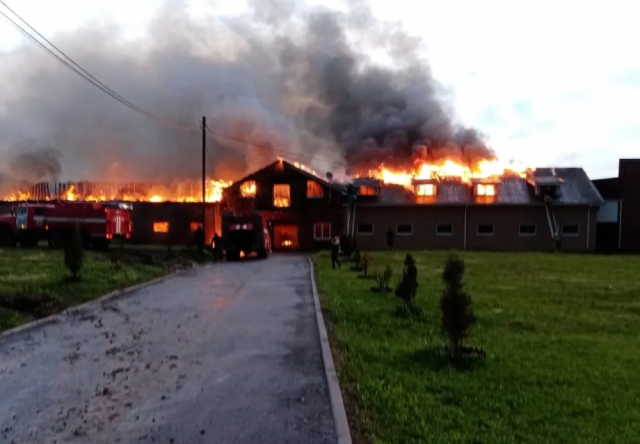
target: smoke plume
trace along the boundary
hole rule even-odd
[[[155,115],[196,131],[189,132],[168,128],[121,105],[52,59],[29,42],[9,54],[0,55],[0,77],[7,86],[0,94],[0,158],[7,159],[0,179],[19,175],[32,180],[56,176],[69,180],[154,181],[197,177],[201,167],[201,137],[198,127],[201,116],[207,115],[211,131],[251,143],[240,143],[219,137],[209,137],[211,174],[234,180],[280,156],[312,165],[319,171],[359,168],[381,164],[407,166],[416,158],[458,157],[468,162],[493,156],[476,131],[456,125],[420,52],[420,40],[408,36],[399,26],[375,19],[366,5],[352,0],[345,11],[312,8],[294,0],[255,0],[249,14],[231,18],[192,18],[182,1],[168,1],[150,24],[143,40],[125,40],[118,26],[91,26],[66,34],[52,36],[52,41],[74,60],[126,99]],[[372,51],[387,53],[389,69],[373,62]],[[42,151],[38,146],[51,146],[55,149]],[[25,145],[25,140],[37,140],[37,144]]]

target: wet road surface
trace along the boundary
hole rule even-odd
[[[64,317],[61,322],[0,339],[0,443],[280,443],[336,443],[314,312],[307,258],[291,256],[273,256],[267,260],[220,264],[187,271],[164,282],[144,288],[122,299],[104,303]]]

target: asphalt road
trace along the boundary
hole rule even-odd
[[[0,340],[0,443],[217,443],[335,443],[336,439],[320,349],[306,257],[273,256],[267,260],[219,264],[189,271],[163,282],[140,290],[126,297],[66,316],[63,321]]]

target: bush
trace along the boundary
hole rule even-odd
[[[374,292],[386,293],[390,291],[391,289],[390,285],[390,281],[392,276],[392,269],[388,264],[385,268],[384,272],[380,272],[376,273],[377,287],[374,287],[370,290]]]
[[[64,254],[64,263],[66,268],[70,271],[72,280],[76,281],[80,280],[80,273],[83,265],[84,253],[82,245],[82,238],[78,225],[76,227],[65,243]]]
[[[363,253],[361,257],[361,264],[364,276],[365,277],[367,277],[368,271],[370,266],[372,262],[372,255],[369,253]]]
[[[465,268],[464,261],[460,259],[457,255],[451,254],[446,260],[442,276],[445,286],[440,302],[442,317],[442,331],[444,336],[448,339],[451,356],[456,359],[461,359],[465,353],[464,340],[468,338],[470,330],[475,324],[477,320],[473,310],[470,296],[463,289],[463,280]]]
[[[418,287],[417,276],[417,269],[415,265],[415,262],[411,255],[407,254],[405,258],[402,279],[396,289],[396,296],[400,298],[403,302],[400,312],[407,315],[412,314],[417,314],[421,311],[414,303]]]
[[[362,254],[359,250],[355,250],[353,258],[354,264],[354,265],[353,269],[356,271],[360,271],[362,268]]]
[[[110,255],[110,260],[112,265],[115,270],[120,270],[125,259],[126,255],[124,249],[124,242],[121,238],[117,248],[111,250]]]

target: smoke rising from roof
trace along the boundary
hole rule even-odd
[[[376,20],[363,2],[349,1],[347,13],[308,7],[294,0],[254,0],[251,14],[230,18],[192,19],[181,1],[168,1],[152,21],[144,40],[125,41],[118,26],[93,26],[52,37],[52,41],[83,67],[128,100],[158,116],[196,129],[202,114],[208,117],[212,131],[260,144],[269,144],[281,153],[224,139],[210,140],[212,175],[234,180],[268,162],[278,155],[312,165],[320,171],[342,167],[387,164],[408,165],[414,157],[456,156],[469,161],[493,156],[478,132],[455,125],[424,60],[419,55],[420,41],[405,34],[399,26]],[[70,180],[155,181],[197,177],[201,170],[200,132],[181,132],[161,126],[124,107],[58,63],[28,41],[23,47],[0,57],[0,80],[13,86],[0,93],[4,109],[0,108],[0,156],[13,159],[0,177],[46,178],[55,176]],[[369,57],[372,48],[386,51],[394,69],[376,66]],[[38,155],[39,146],[56,147]],[[25,145],[25,140],[37,140],[36,144]]]

